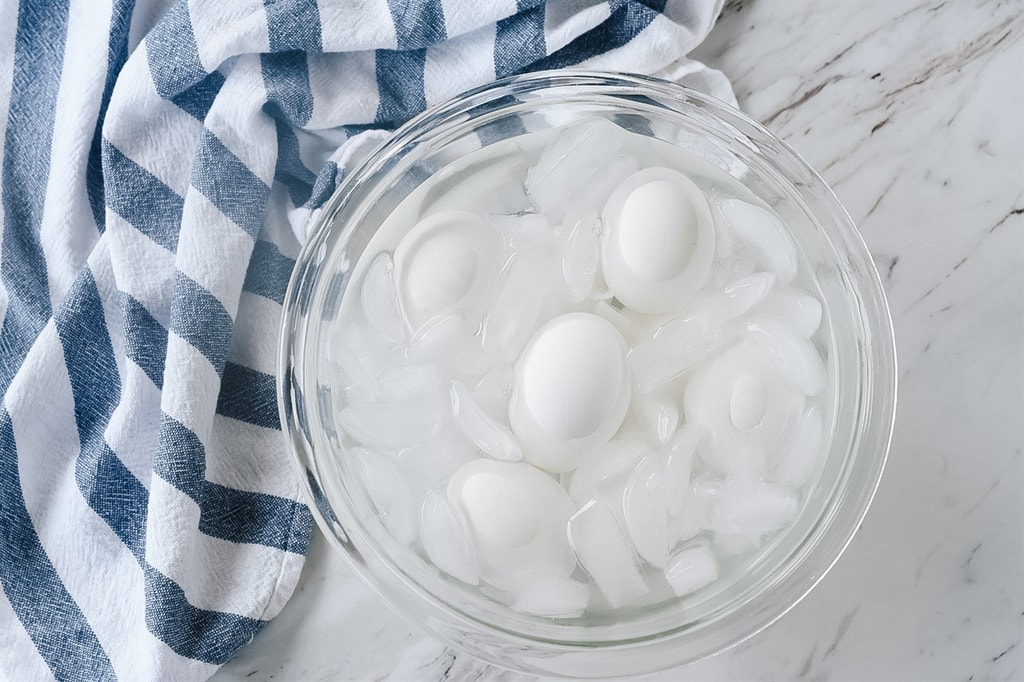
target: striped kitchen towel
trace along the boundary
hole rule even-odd
[[[312,531],[311,514],[300,500],[276,409],[274,379],[277,332],[284,290],[310,214],[330,195],[348,167],[394,127],[430,104],[506,74],[576,65],[663,75],[731,98],[727,81],[683,56],[704,38],[720,8],[721,0],[559,0],[175,0],[0,0],[0,194],[0,678],[14,680],[204,680],[280,611],[295,586]]]

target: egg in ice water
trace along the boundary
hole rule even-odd
[[[502,258],[502,250],[499,234],[478,216],[465,211],[452,210],[431,215],[417,223],[395,249],[394,257],[398,294],[406,320],[413,329],[440,315],[460,308],[470,312],[479,312],[496,281]]]
[[[523,442],[526,461],[549,473],[573,470],[588,449],[605,442],[618,430],[628,409],[630,395],[629,374],[625,359],[626,344],[618,330],[608,321],[591,313],[569,313],[551,320],[536,333],[516,366],[516,381],[509,406],[509,418],[513,432]]]
[[[682,306],[707,280],[711,267],[715,243],[713,222],[707,198],[693,182],[683,174],[668,168],[657,167],[642,170],[628,177],[612,194],[603,212],[605,228],[602,250],[604,278],[616,298],[631,309],[641,313],[665,313]]]

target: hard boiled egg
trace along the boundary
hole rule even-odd
[[[670,168],[656,167],[642,170],[626,178],[611,195],[603,211],[605,229],[602,242],[603,271],[606,282],[616,298],[628,307],[641,313],[656,314],[668,312],[682,306],[708,279],[714,253],[714,226],[709,204],[702,191],[686,176]]]
[[[805,397],[787,378],[763,347],[749,339],[722,353],[710,362],[694,371],[687,384],[684,395],[684,408],[687,423],[700,427],[704,435],[698,448],[701,459],[716,470],[737,474],[763,474],[767,465],[778,458],[780,449],[788,443],[804,409]]]
[[[500,234],[479,216],[468,212],[452,210],[433,214],[420,221],[401,239],[394,252],[396,284],[403,313],[413,331],[439,315],[455,312],[479,314],[486,305],[500,272],[503,258],[503,249]]]
[[[626,344],[618,330],[605,319],[591,313],[569,313],[555,318],[540,328],[531,340],[516,366],[516,378],[509,409],[511,428],[524,446],[524,460],[546,471],[561,472],[573,469],[586,449],[607,441],[621,426],[630,401],[629,371],[625,360]]]
[[[498,587],[507,588],[520,584],[524,577],[531,575],[566,577],[574,570],[576,561],[566,534],[566,527],[575,507],[565,491],[552,477],[527,464],[502,462],[481,458],[466,463],[453,474],[448,484],[447,495],[452,504],[464,517],[473,537],[482,577]]]

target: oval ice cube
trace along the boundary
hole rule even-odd
[[[381,252],[372,261],[363,280],[360,292],[360,298],[364,315],[372,328],[391,344],[401,344],[407,336],[406,324],[403,320],[394,278],[394,268],[391,256],[388,252]]]
[[[714,553],[707,544],[702,543],[681,549],[673,554],[665,566],[665,576],[674,593],[678,596],[685,596],[711,584],[719,578],[718,566]]]
[[[512,608],[522,613],[555,618],[575,618],[583,614],[590,600],[591,590],[589,586],[568,578],[543,576],[534,576],[516,590]]]
[[[733,427],[741,431],[751,431],[758,427],[763,421],[767,412],[767,393],[761,377],[755,374],[751,373],[739,376],[733,385],[729,401],[730,417]]]
[[[540,320],[554,289],[554,253],[548,248],[532,248],[512,255],[502,270],[499,283],[486,315],[482,333],[484,350],[493,357],[506,362],[513,362],[519,357]]]
[[[781,529],[795,518],[799,505],[798,499],[790,490],[774,484],[755,480],[739,482],[732,481],[704,483],[702,492],[708,502],[708,519],[712,529],[717,533],[728,534],[761,534]]]
[[[588,214],[578,220],[568,229],[560,240],[563,252],[562,259],[562,273],[569,290],[569,300],[573,303],[580,303],[589,297],[593,289],[600,262],[600,242],[601,224],[596,214]]]
[[[820,408],[811,405],[805,412],[800,423],[795,429],[792,441],[780,451],[778,461],[768,470],[768,477],[771,481],[794,488],[800,487],[809,480],[822,456],[823,432],[823,421]]]
[[[642,457],[652,452],[651,446],[644,439],[636,437],[625,437],[616,439],[605,445],[599,446],[585,456],[578,467],[572,472],[569,490],[571,497],[579,503],[584,503],[606,488],[608,482],[617,479],[625,479]]]
[[[565,214],[578,215],[587,210],[598,210],[617,183],[638,169],[636,160],[622,154],[622,130],[605,119],[591,118],[565,127],[542,151],[535,165],[528,171],[525,181],[526,192],[540,211],[560,221]]]
[[[467,462],[477,458],[479,454],[474,446],[458,433],[454,432],[454,426],[448,426],[437,436],[428,441],[405,448],[398,453],[398,465],[423,480],[428,489],[432,487],[446,482],[456,470]]]
[[[671,516],[676,517],[681,515],[688,500],[692,497],[691,482],[693,462],[700,436],[700,430],[695,425],[686,425],[677,431],[667,445],[667,451],[665,465],[665,493],[668,511]]]
[[[360,445],[388,450],[393,450],[423,442],[439,432],[442,424],[442,414],[437,403],[413,400],[399,403],[352,403],[343,408],[338,415],[338,425]]]
[[[538,247],[547,249],[552,246],[556,236],[555,232],[545,216],[537,213],[525,213],[512,215],[488,215],[487,220],[497,228],[501,234],[507,252],[517,252],[525,249]]]
[[[719,292],[703,296],[653,331],[639,339],[629,352],[630,365],[639,388],[646,393],[693,369],[734,340],[733,321],[763,300],[774,285],[775,279],[772,274],[758,273],[732,283]]]
[[[390,458],[385,455],[366,449],[357,448],[348,453],[354,460],[360,479],[384,526],[394,539],[405,545],[411,544],[417,537],[417,524],[414,509],[418,502],[414,500],[411,488],[406,478]]]
[[[594,499],[574,514],[569,522],[569,538],[581,565],[593,579],[596,586],[604,596],[612,608],[620,608],[637,602],[648,592],[648,586],[637,565],[636,558],[628,542],[622,533],[610,509],[602,502]]]
[[[747,333],[780,371],[785,378],[790,381],[808,396],[814,396],[821,392],[825,384],[825,370],[823,362],[814,345],[807,339],[797,334],[791,329],[773,320],[762,319],[748,321],[746,328]]]
[[[666,496],[663,473],[657,460],[649,457],[639,463],[626,484],[622,499],[624,520],[628,534],[638,554],[651,565],[659,568],[664,566],[669,548],[669,535]]]
[[[627,420],[636,425],[645,432],[661,443],[666,443],[677,430],[679,422],[679,412],[674,400],[666,394],[656,393],[646,394],[638,391],[634,391]]]
[[[821,325],[823,309],[820,301],[814,296],[786,287],[774,289],[754,311],[755,315],[762,316],[778,321],[794,330],[805,338],[811,338]]]
[[[491,367],[477,383],[473,393],[478,403],[490,414],[507,414],[509,401],[513,388],[515,378],[513,366],[499,363]]]
[[[377,400],[384,402],[400,402],[421,396],[429,398],[436,396],[441,386],[441,376],[435,365],[416,363],[414,364],[396,364],[378,371],[374,381],[374,392]]]
[[[461,313],[452,313],[434,318],[423,325],[415,332],[406,349],[406,356],[411,360],[419,362],[431,362],[462,378],[479,377],[488,369],[492,361],[486,355],[483,350],[480,337],[476,334],[477,326],[468,315]]]
[[[475,550],[468,531],[462,524],[444,496],[433,490],[426,495],[422,506],[420,518],[420,541],[429,559],[437,568],[470,585],[476,585],[480,582]]]
[[[765,267],[779,276],[780,281],[787,284],[796,275],[798,264],[796,247],[792,237],[778,216],[767,209],[736,199],[727,199],[720,202],[719,207],[722,215],[730,224],[738,236],[757,247],[761,253]]]
[[[519,461],[523,455],[519,444],[507,426],[486,413],[475,400],[468,388],[463,382],[456,380],[450,384],[450,401],[455,422],[465,435],[481,452],[497,460],[512,462]]]

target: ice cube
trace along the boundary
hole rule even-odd
[[[727,257],[714,260],[711,271],[711,281],[713,286],[723,287],[734,281],[744,278],[756,273],[758,258],[758,254],[754,248],[747,244],[741,243]]]
[[[420,515],[420,541],[430,561],[438,568],[448,574],[470,585],[477,585],[479,581],[479,571],[475,549],[470,534],[459,519],[444,495],[436,491],[431,491],[425,496]]]
[[[691,490],[687,490],[679,499],[683,500],[678,512],[670,515],[669,520],[670,546],[674,546],[681,542],[692,539],[703,531],[707,529],[708,524],[705,511]]]
[[[599,300],[595,305],[594,309],[594,313],[608,321],[619,331],[628,342],[633,341],[637,326],[615,299]]]
[[[797,488],[805,484],[810,478],[817,466],[819,459],[822,455],[821,448],[823,441],[823,421],[820,409],[812,405],[805,412],[795,429],[793,438],[789,445],[781,450],[779,460],[769,469],[768,476],[771,481],[793,488]]]
[[[764,265],[771,271],[777,274],[783,283],[791,281],[797,272],[798,264],[796,247],[793,239],[779,217],[770,210],[736,199],[728,199],[720,202],[719,207],[722,215],[739,237],[752,244],[760,251]]]
[[[504,364],[496,364],[484,374],[477,384],[473,394],[479,404],[490,414],[507,414],[509,402],[515,378],[513,366]]]
[[[698,499],[706,499],[709,524],[716,533],[729,534],[761,534],[779,530],[791,522],[795,517],[799,506],[797,497],[788,489],[776,484],[755,480],[744,481],[704,482],[697,484]]]
[[[753,430],[761,424],[766,416],[768,395],[762,376],[752,373],[745,373],[735,378],[728,401],[729,411],[729,418],[733,427],[739,431],[748,432]]]
[[[467,462],[478,457],[476,449],[450,425],[437,436],[429,441],[403,449],[398,455],[398,462],[401,467],[423,481],[428,488],[446,482],[457,469]]]
[[[363,312],[371,327],[383,338],[391,344],[400,344],[407,338],[407,329],[401,311],[394,279],[394,266],[389,252],[381,252],[372,261],[363,280],[360,296]]]
[[[569,300],[574,303],[582,302],[589,297],[593,289],[600,262],[600,244],[601,222],[596,213],[590,213],[577,220],[565,230],[561,238],[563,251],[562,260],[562,273],[569,290]]]
[[[411,485],[389,456],[366,449],[356,448],[349,454],[354,458],[359,476],[366,492],[377,511],[381,521],[391,536],[401,544],[408,545],[415,541],[418,529],[414,510],[419,503],[413,496]]]
[[[640,459],[651,452],[651,446],[644,440],[637,437],[628,437],[615,440],[597,448],[583,458],[582,462],[572,474],[569,488],[570,496],[578,503],[583,503],[590,499],[607,486],[608,482],[614,479],[625,479]]]
[[[522,352],[539,323],[553,288],[554,253],[547,249],[532,249],[513,255],[505,267],[502,277],[486,318],[483,331],[483,348],[487,353],[505,362],[514,362]]]
[[[414,334],[407,347],[406,354],[410,360],[436,363],[455,375],[466,378],[480,377],[492,363],[483,351],[480,337],[476,334],[477,326],[468,315],[461,313],[451,313],[436,317],[422,325]]]
[[[822,318],[822,305],[818,299],[808,294],[789,288],[778,288],[769,294],[761,304],[754,311],[756,315],[776,320],[791,328],[805,338],[810,338],[820,326]]]
[[[600,211],[616,187],[626,179],[640,170],[640,164],[636,158],[620,153],[621,154],[607,160],[602,168],[593,170],[590,176],[581,184],[577,184],[573,192],[561,198],[565,203],[562,213],[563,222],[573,222],[577,217],[592,211]]]
[[[692,498],[691,481],[693,462],[700,435],[699,429],[692,425],[686,425],[677,431],[668,444],[666,456],[665,471],[665,492],[669,515],[676,517],[681,515],[688,500]]]
[[[450,384],[450,399],[452,411],[457,425],[469,440],[482,452],[488,456],[501,461],[514,462],[522,460],[522,452],[518,442],[507,425],[485,412],[473,397],[467,386],[463,382],[456,380]]]
[[[743,554],[748,553],[761,547],[764,539],[764,534],[760,533],[723,533],[719,532],[714,534],[714,545],[720,555],[726,557],[731,557]]]
[[[359,323],[349,323],[337,329],[333,341],[326,346],[326,354],[328,362],[338,373],[337,379],[349,400],[369,400],[373,393],[374,377],[379,370],[389,364],[392,358],[391,352],[380,340],[376,333]]]
[[[690,370],[729,342],[730,338],[724,326],[706,315],[702,309],[690,313],[685,313],[642,338],[629,350],[628,357],[634,378],[642,392],[649,392]]]
[[[654,393],[646,394],[635,390],[630,404],[630,415],[628,419],[662,443],[666,443],[677,430],[679,422],[679,411],[675,401],[665,394]]]
[[[720,291],[703,296],[678,315],[642,338],[635,344],[629,354],[634,376],[640,389],[646,393],[692,369],[731,341],[734,335],[729,325],[734,319],[744,314],[763,300],[774,287],[776,277],[769,273],[758,273],[734,282]]]
[[[437,368],[432,364],[397,364],[386,368],[377,373],[374,384],[374,392],[377,400],[384,402],[400,402],[421,396],[431,397],[436,396],[441,387],[441,376]]]
[[[510,215],[491,214],[487,216],[488,221],[498,229],[502,236],[505,249],[510,252],[516,252],[535,247],[547,248],[553,245],[556,237],[555,232],[549,222],[543,215],[536,213],[522,213]]]
[[[776,287],[776,276],[771,273],[754,273],[733,281],[722,289],[719,295],[708,300],[708,304],[716,309],[722,322],[736,318],[746,313],[763,301]]]
[[[438,404],[432,401],[414,400],[394,403],[351,403],[338,413],[338,424],[360,445],[387,450],[395,450],[425,441],[439,432],[443,421],[443,415]]]
[[[714,553],[706,543],[700,543],[682,549],[674,553],[665,566],[665,576],[670,586],[677,596],[684,596],[692,593],[714,582],[719,576],[717,563]]]
[[[711,274],[712,284],[717,287],[721,287],[740,278],[748,276],[756,271],[759,254],[756,248],[737,237],[732,227],[722,214],[720,198],[711,202],[715,226],[715,254]]]
[[[555,576],[536,576],[517,589],[512,608],[522,613],[555,618],[575,618],[583,614],[590,600],[591,590],[589,586],[571,579]]]
[[[430,179],[430,188],[425,195],[420,209],[424,214],[450,210],[471,211],[480,214],[489,211],[500,213],[513,213],[530,207],[530,202],[521,184],[509,181],[510,178],[520,178],[524,176],[528,162],[512,139],[498,144],[504,147],[503,153],[491,154],[468,165],[461,161],[450,164],[437,171]],[[490,148],[497,152],[497,144]]]
[[[637,465],[626,484],[622,499],[624,520],[628,534],[638,554],[651,565],[657,567],[664,567],[669,549],[669,531],[663,470],[656,458],[647,457]]]
[[[600,501],[594,500],[579,510],[569,521],[569,539],[580,563],[591,577],[612,608],[618,608],[635,603],[644,596],[648,589],[646,582],[638,568],[635,556],[608,506]]]
[[[749,321],[746,326],[747,333],[767,356],[769,360],[782,374],[786,379],[808,396],[817,395],[824,387],[826,378],[824,364],[813,343],[777,321],[760,318]]]
[[[542,213],[560,217],[569,210],[590,210],[599,211],[615,186],[638,169],[637,161],[623,153],[623,133],[617,126],[604,119],[590,118],[565,127],[542,152],[536,164],[528,171],[525,184],[527,194]]]

